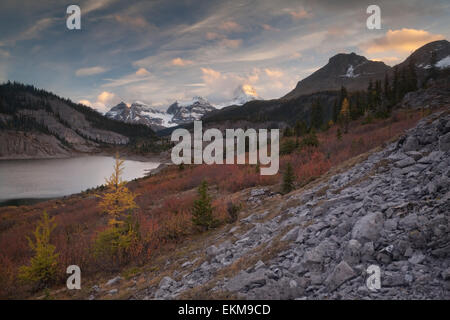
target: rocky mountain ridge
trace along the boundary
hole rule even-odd
[[[225,103],[214,105],[204,98],[199,96],[192,97],[192,100],[182,102],[176,101],[170,105],[166,111],[146,105],[145,103],[137,101],[128,106],[126,103],[122,102],[110,109],[105,115],[110,118],[128,123],[138,123],[147,125],[156,131],[180,125],[187,124],[200,119],[204,116],[214,111],[229,106],[240,106],[250,101],[261,99],[250,85],[241,85],[235,89],[233,99]]]
[[[281,99],[290,99],[300,97],[298,96],[314,93],[319,91],[338,90],[344,85],[350,91],[362,90],[366,89],[369,81],[382,80],[387,72],[392,68],[379,61],[372,61],[365,58],[352,52],[349,54],[338,54],[330,58],[327,64],[303,80],[299,81],[295,89]]]
[[[8,83],[0,86],[0,158],[7,159],[63,157],[76,153],[97,152],[104,146],[126,146],[134,139],[140,137],[152,140],[156,140],[154,133],[151,129],[145,126],[126,124],[108,119],[94,110],[82,105],[75,104],[69,100],[61,98],[46,91],[15,83]]]

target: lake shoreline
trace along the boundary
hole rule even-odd
[[[2,161],[39,160],[65,159],[70,159],[84,157],[99,156],[114,157],[116,152],[99,151],[101,152],[85,153],[73,153],[69,155],[64,155],[60,154],[56,155],[40,156],[35,156],[37,157],[27,155],[19,156],[15,156],[11,157],[5,156],[0,157],[0,162]],[[130,160],[144,162],[155,162],[162,163],[171,162],[167,155],[155,153],[156,154],[149,154],[145,155],[133,154],[132,153],[128,154],[120,154],[120,158],[124,160]]]
[[[0,163],[0,179],[2,183],[0,187],[0,206],[17,205],[23,205],[68,196],[96,188],[104,184],[105,178],[111,175],[114,163],[114,156],[109,153],[84,154],[71,157],[35,159],[3,159]],[[140,157],[123,155],[124,165],[123,179],[129,182],[150,175],[166,166],[162,157]]]

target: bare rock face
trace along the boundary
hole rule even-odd
[[[0,159],[22,159],[37,158],[60,157],[70,156],[70,150],[66,149],[56,137],[36,132],[0,131]]]

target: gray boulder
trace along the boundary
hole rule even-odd
[[[331,274],[329,276],[326,281],[329,291],[333,291],[335,290],[345,282],[355,277],[357,275],[356,274],[352,268],[345,261],[341,261],[335,268]]]
[[[382,212],[371,212],[359,219],[355,224],[352,231],[352,238],[361,241],[359,242],[373,241],[377,240],[382,229],[384,220]]]

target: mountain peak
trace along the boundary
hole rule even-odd
[[[368,61],[364,56],[357,55],[357,54],[353,52],[351,53],[341,53],[337,54],[330,58],[328,63],[331,64],[360,64],[365,62]]]
[[[322,91],[326,91],[339,90],[343,85],[349,90],[360,90],[365,89],[369,80],[383,80],[386,73],[392,69],[382,62],[368,60],[366,57],[353,53],[339,53],[330,58],[327,64],[306,78],[298,82],[296,88],[282,98],[292,99],[304,95]]]

